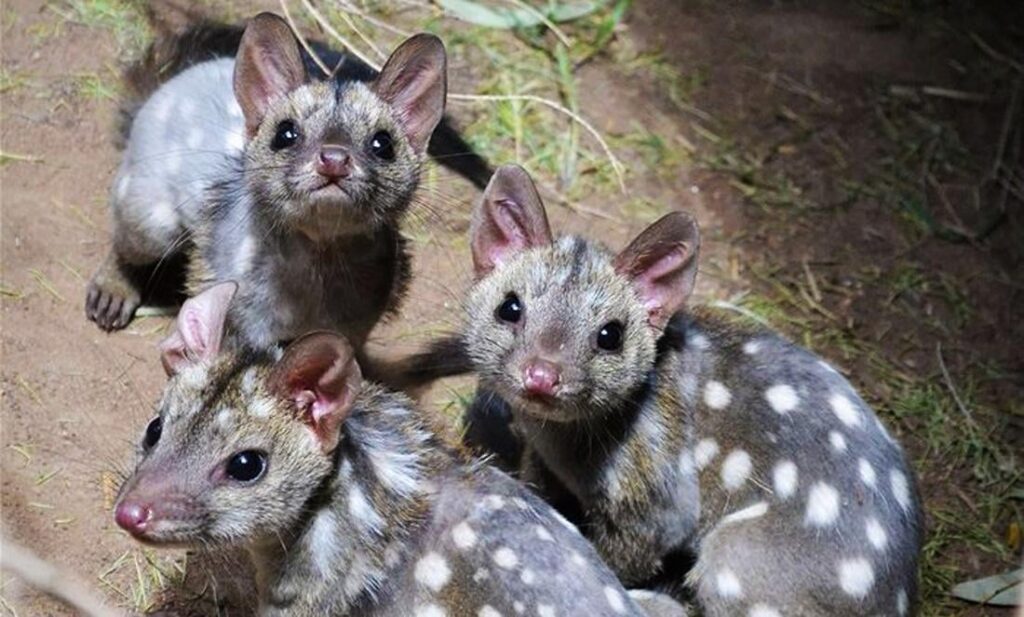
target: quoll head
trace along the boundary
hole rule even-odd
[[[469,295],[465,338],[472,359],[486,382],[516,407],[537,418],[555,421],[586,420],[621,403],[645,378],[655,361],[656,343],[670,317],[682,308],[694,286],[700,235],[694,219],[680,211],[668,214],[647,228],[617,255],[580,237],[553,238],[540,197],[527,172],[516,166],[505,166],[497,170],[474,214],[471,229],[471,245],[477,282]]]
[[[161,345],[164,365],[170,377],[158,411],[141,436],[136,469],[122,487],[114,510],[116,523],[142,542],[159,545],[213,545],[285,537],[302,515],[315,491],[332,472],[342,424],[352,408],[362,380],[351,346],[339,335],[321,332],[301,337],[281,353],[220,352],[226,311],[237,286],[224,282],[187,301],[179,314],[176,331]]]
[[[244,117],[247,136],[244,165],[250,188],[276,210],[271,215],[314,238],[364,232],[392,221],[405,209],[418,183],[421,164],[431,135],[444,113],[446,90],[446,52],[439,38],[428,34],[416,34],[397,48],[373,82],[308,79],[298,43],[284,19],[270,13],[263,13],[250,20],[242,38],[235,64],[234,91]]]

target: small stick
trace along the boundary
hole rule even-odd
[[[307,0],[302,0],[302,3],[305,8],[328,34],[338,40],[351,53],[375,70],[379,72],[382,66],[375,62],[356,48],[350,41],[334,28],[326,18]]]
[[[965,416],[972,426],[977,426],[971,412],[962,401],[953,383],[949,372],[944,361],[941,348],[941,343],[936,342],[936,353],[939,366],[944,378],[945,383],[960,410]]]
[[[298,39],[301,45],[310,56],[324,74],[326,76],[330,77],[332,74],[320,57],[311,47],[305,37],[302,35],[294,22],[288,9],[286,0],[279,0],[279,4],[286,20],[293,33]]]
[[[0,567],[14,574],[38,590],[64,603],[87,617],[114,617],[120,614],[109,607],[81,583],[40,558],[24,547],[3,539],[3,549],[0,553]]]

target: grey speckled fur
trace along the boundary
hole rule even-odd
[[[522,472],[552,499],[575,501],[583,530],[627,586],[656,583],[683,599],[693,594],[705,615],[807,616],[908,615],[916,610],[917,566],[922,537],[922,512],[912,473],[901,448],[843,376],[812,353],[767,331],[737,325],[705,310],[681,310],[696,273],[698,238],[695,224],[680,212],[664,217],[618,255],[591,241],[574,236],[551,240],[541,202],[515,169],[500,168],[474,218],[473,243],[478,279],[467,300],[462,341],[479,376],[482,390],[470,422],[495,421],[484,412],[501,406],[511,409],[514,429],[527,448]],[[547,400],[527,394],[525,369],[539,358],[560,368],[560,382]],[[609,353],[595,347],[597,332],[615,320],[624,326],[621,349]],[[521,317],[514,323],[501,320],[497,310],[512,294],[518,299]],[[694,568],[678,567],[680,553],[696,559]],[[652,307],[676,314],[664,324]],[[690,256],[684,261],[672,261],[673,250]]]

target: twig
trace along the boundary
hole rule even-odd
[[[627,193],[621,162],[616,157],[607,143],[600,134],[587,120],[560,104],[550,99],[534,95],[521,94],[509,95],[487,95],[455,94],[448,94],[449,99],[465,101],[529,101],[539,103],[562,113],[566,115],[579,124],[597,140],[611,164],[622,193]]]
[[[975,43],[986,55],[995,60],[1006,64],[1024,75],[1024,65],[1014,60],[993,48],[989,45],[977,34],[973,32],[969,35]]]
[[[365,35],[346,11],[341,11],[340,14],[342,18],[357,36],[381,59],[386,61],[388,55],[376,45],[370,38]]]
[[[3,549],[0,553],[0,568],[9,571],[40,591],[63,602],[80,613],[92,617],[113,617],[119,615],[78,581],[41,559],[25,548],[4,538]]]
[[[307,39],[300,32],[292,18],[287,6],[286,0],[279,0],[279,4],[286,20],[289,26],[299,41],[302,46],[325,75],[329,77],[332,74],[320,57],[311,47],[308,43]]]
[[[993,178],[997,178],[1002,164],[1016,111],[1020,89],[1021,82],[1019,79],[1014,82],[1011,93],[1011,97],[1006,110],[1001,128],[996,154],[990,176]]]
[[[770,323],[761,316],[746,308],[724,300],[715,300],[710,305],[716,308],[720,308],[732,311],[744,316],[768,328],[772,327]]]
[[[402,37],[407,38],[413,36],[413,33],[396,27],[382,20],[378,19],[363,11],[346,0],[340,0],[341,10],[355,15],[375,26]]]
[[[805,257],[802,261],[802,266],[810,288],[811,295],[815,301],[820,303],[822,300],[822,295],[819,289],[815,278]]]
[[[535,16],[547,27],[551,30],[560,41],[563,44],[567,47],[572,47],[572,41],[558,28],[556,24],[552,21],[542,12],[522,0],[508,0],[513,4],[520,7]]]
[[[333,27],[330,23],[308,0],[302,0],[302,3],[305,8],[328,34],[339,41],[344,47],[348,51],[375,70],[380,71],[381,65],[373,61],[356,47],[345,37]]]
[[[971,412],[962,401],[953,383],[949,372],[944,361],[941,348],[941,342],[936,342],[936,353],[939,366],[944,378],[946,385],[954,399],[957,405],[972,426],[977,426]]]
[[[989,100],[989,96],[981,94],[934,86],[924,86],[921,90],[923,94],[930,96],[954,100],[974,102],[984,102]]]

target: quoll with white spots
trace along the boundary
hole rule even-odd
[[[200,23],[182,35],[156,44],[147,56],[153,66],[134,67],[134,74],[171,76],[145,99],[131,118],[124,156],[113,183],[110,199],[114,222],[113,249],[90,283],[86,299],[86,315],[105,330],[125,328],[139,305],[152,269],[176,256],[187,256],[190,296],[219,281],[237,280],[240,300],[230,316],[231,340],[259,347],[291,339],[320,327],[343,332],[358,349],[376,322],[401,301],[410,266],[399,224],[413,199],[428,151],[481,187],[491,175],[489,167],[444,120],[447,62],[443,43],[431,34],[414,35],[396,49],[379,73],[358,60],[314,44],[317,54],[339,70],[327,79],[311,61],[282,17],[262,12],[245,29]],[[166,47],[173,51],[168,59],[157,54]]]
[[[471,221],[471,247],[477,280],[466,301],[465,322],[458,339],[442,341],[409,364],[424,364],[439,350],[462,351],[478,375],[481,390],[466,419],[470,442],[499,454],[552,501],[577,517],[580,527],[627,586],[654,585],[683,599],[694,598],[704,614],[720,617],[907,615],[915,611],[922,514],[913,476],[903,452],[845,378],[812,353],[766,330],[740,325],[706,309],[685,307],[696,279],[699,228],[688,215],[676,211],[654,223],[617,254],[584,237],[553,237],[540,199],[526,171],[510,166],[497,171]]]
[[[351,348],[342,336],[324,331],[304,336],[285,348],[262,352],[221,351],[224,323],[236,287],[224,282],[184,303],[175,332],[162,344],[164,365],[171,376],[156,416],[145,430],[134,472],[121,488],[114,511],[117,524],[145,544],[217,548],[244,546],[254,559],[260,615],[305,616],[385,615],[398,617],[631,616],[682,616],[683,608],[666,596],[651,592],[628,593],[582,535],[549,506],[505,474],[444,443],[407,398],[363,381]]]

